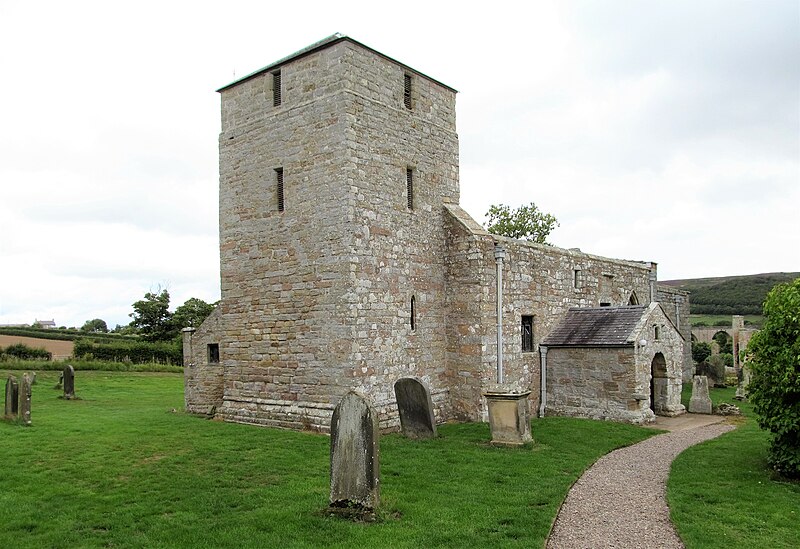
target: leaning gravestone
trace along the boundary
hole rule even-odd
[[[708,379],[706,376],[693,376],[693,384],[691,397],[688,410],[690,413],[711,414],[712,412],[712,404],[709,396]]]
[[[420,381],[412,378],[402,378],[395,383],[394,388],[399,414],[402,432],[405,437],[416,439],[436,438],[437,433],[432,401],[429,391]]]
[[[331,425],[331,439],[330,462],[331,466],[330,489],[330,505],[334,507],[357,507],[372,509],[378,507],[379,499],[380,471],[379,466],[379,434],[377,413],[366,400],[354,392],[348,392],[334,409]]]
[[[18,405],[19,418],[24,425],[31,425],[31,384],[30,379],[27,374],[24,374],[19,389],[19,407]]]
[[[74,376],[75,374],[73,366],[67,365],[63,371],[63,383],[64,399],[75,399],[74,388]]]
[[[5,388],[5,407],[4,416],[7,418],[15,418],[18,413],[18,409],[19,389],[17,381],[15,377],[9,375]]]

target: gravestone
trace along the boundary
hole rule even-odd
[[[63,371],[63,383],[64,399],[75,399],[74,388],[74,376],[75,374],[73,366],[67,365]]]
[[[422,439],[433,438],[437,436],[436,425],[431,396],[426,387],[418,380],[411,378],[402,378],[395,383],[394,388],[399,414],[402,432],[405,437],[416,439]]]
[[[688,410],[691,413],[708,414],[712,414],[712,404],[709,395],[708,378],[705,376],[693,376],[693,384],[691,397]]]
[[[358,507],[370,509],[377,508],[379,501],[380,473],[379,462],[379,433],[377,413],[364,398],[351,391],[343,397],[334,410],[331,423],[330,478],[330,505],[336,507]]]
[[[15,418],[18,413],[19,388],[15,377],[9,376],[6,383],[5,390],[5,407],[4,416],[7,418]]]
[[[31,425],[31,384],[30,379],[27,374],[24,374],[21,381],[19,389],[19,402],[18,411],[21,422],[25,425]]]

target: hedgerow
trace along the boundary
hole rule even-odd
[[[104,361],[138,363],[156,363],[182,365],[182,350],[180,342],[172,342],[118,341],[107,343],[100,343],[87,339],[75,340],[73,353],[73,357]]]

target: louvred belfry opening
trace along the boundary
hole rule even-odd
[[[281,71],[277,71],[272,73],[273,79],[273,105],[277,106],[281,105],[282,101],[281,82]]]
[[[277,205],[278,211],[283,212],[284,210],[284,177],[283,168],[275,168],[276,178],[276,186]]]
[[[412,83],[412,79],[410,75],[406,74],[404,77],[404,104],[407,109],[411,109],[412,107],[411,93]]]
[[[406,172],[407,184],[407,206],[409,210],[413,209],[414,205],[413,196],[413,169],[407,168]]]

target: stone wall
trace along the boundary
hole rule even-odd
[[[664,311],[683,337],[682,350],[682,378],[685,383],[691,382],[695,373],[695,369],[691,354],[691,337],[692,329],[690,319],[690,301],[688,292],[664,285],[657,285],[657,299],[660,303]]]
[[[475,420],[486,418],[485,404],[480,395],[494,384],[497,358],[496,331],[496,263],[494,257],[494,245],[499,242],[507,251],[503,279],[504,369],[506,380],[521,390],[531,390],[531,407],[538,408],[540,397],[540,362],[538,346],[570,307],[628,304],[632,298],[649,301],[650,275],[655,268],[654,264],[609,259],[574,250],[569,250],[492,235],[486,232],[459,207],[447,204],[446,209],[449,215],[447,227],[448,251],[448,372],[458,417]],[[523,315],[533,317],[533,352],[522,352],[521,323]]]
[[[223,370],[222,363],[209,363],[209,355],[208,344],[218,344],[222,333],[220,308],[218,306],[196,331],[189,329],[183,332],[184,375],[185,401],[186,410],[191,413],[213,415],[217,408],[221,406],[223,398]]]

